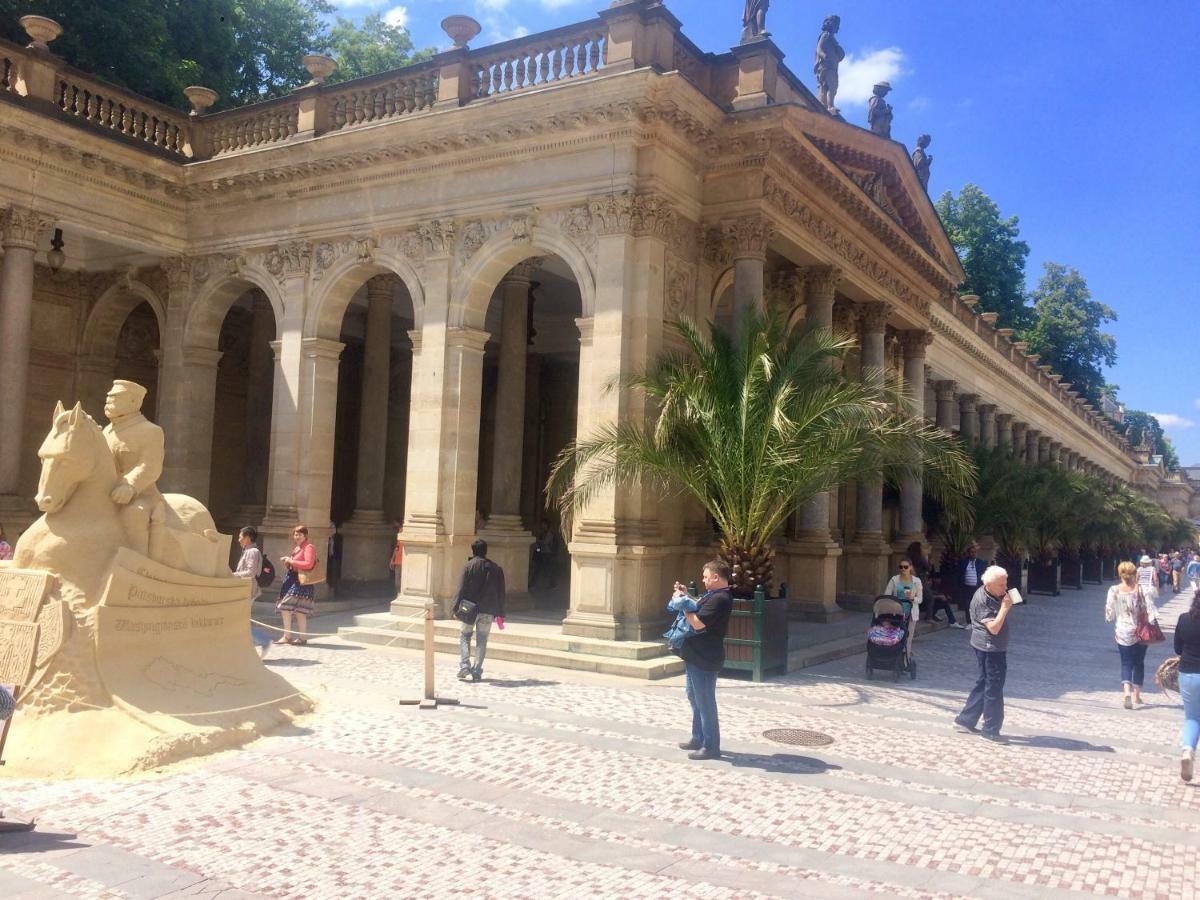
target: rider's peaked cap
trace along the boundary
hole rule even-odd
[[[114,380],[112,388],[110,392],[120,393],[125,392],[132,394],[136,397],[139,404],[140,404],[148,391],[144,386],[132,381],[118,379]]]

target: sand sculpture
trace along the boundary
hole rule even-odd
[[[55,409],[49,434],[39,449],[42,466],[36,501],[43,515],[19,538],[12,563],[0,563],[0,683],[20,687],[0,774],[25,777],[100,776],[131,773],[242,743],[312,708],[309,700],[261,663],[249,637],[250,583],[232,576],[227,565],[229,538],[218,533],[206,508],[190,496],[159,493],[156,484],[163,462],[162,431],[140,414],[143,387],[119,380],[108,395],[105,410],[111,424],[103,431],[81,407]]]

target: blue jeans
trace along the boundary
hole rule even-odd
[[[1200,673],[1179,673],[1179,680],[1180,693],[1183,701],[1185,720],[1181,735],[1181,747],[1195,750],[1200,742]]]
[[[1121,662],[1121,681],[1142,688],[1144,681],[1144,664],[1147,648],[1146,644],[1137,644],[1130,646],[1118,645]]]
[[[686,667],[686,694],[693,711],[692,728],[692,742],[711,753],[720,753],[720,735],[716,696],[717,671],[703,670],[687,662]]]
[[[999,733],[1004,720],[1004,707],[1003,690],[1007,668],[1005,652],[989,652],[975,649],[978,666],[977,682],[968,696],[965,706],[958,716],[958,720],[971,727],[976,727],[982,715],[982,730],[987,733]]]
[[[489,614],[478,614],[473,624],[462,623],[460,630],[460,670],[471,672],[477,676],[482,674],[482,667],[485,657],[488,638],[494,617]],[[476,637],[475,664],[472,668],[470,661],[470,644],[472,631]]]

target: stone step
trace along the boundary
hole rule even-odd
[[[665,642],[627,641],[615,641],[564,635],[557,625],[507,622],[504,630],[493,627],[489,636],[489,648],[502,645],[581,653],[620,659],[647,660],[670,655],[665,650]],[[357,626],[397,630],[423,630],[423,619],[397,615],[393,613],[356,614],[354,621]],[[448,637],[457,642],[460,623],[452,619],[435,620],[435,635],[439,638]]]
[[[648,659],[626,658],[507,642],[495,641],[497,630],[493,629],[488,641],[487,658],[580,671],[587,671],[650,680],[672,677],[684,673],[684,664],[677,656],[665,655]],[[423,629],[406,630],[355,625],[339,629],[339,637],[350,642],[417,649],[423,649]],[[457,656],[459,649],[457,632],[450,633],[445,630],[435,630],[435,652]]]

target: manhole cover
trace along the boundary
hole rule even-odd
[[[830,745],[835,741],[831,736],[820,732],[801,729],[771,729],[763,733],[764,737],[770,740],[785,744],[796,746],[815,747]]]

